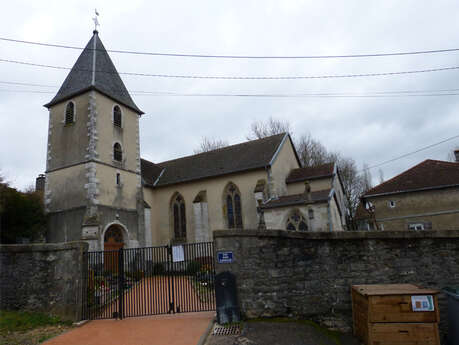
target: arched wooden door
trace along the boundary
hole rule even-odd
[[[104,237],[104,269],[113,272],[118,272],[118,250],[124,246],[123,237],[122,231],[120,227],[115,225],[111,225],[106,231]]]

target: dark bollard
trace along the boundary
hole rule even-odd
[[[235,277],[232,273],[226,271],[216,275],[215,290],[216,288],[216,298],[217,320],[218,324],[224,324],[238,322],[240,321],[240,312],[237,299],[237,295]]]

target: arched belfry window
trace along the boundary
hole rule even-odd
[[[286,229],[292,231],[306,231],[308,230],[308,226],[306,221],[304,217],[299,211],[300,210],[294,210],[288,218],[286,224]]]
[[[177,193],[173,198],[171,208],[173,226],[174,236],[174,240],[180,242],[186,242],[186,219],[185,202],[182,196]]]
[[[226,216],[228,228],[232,229],[233,228],[243,228],[241,200],[240,193],[236,186],[232,183],[230,183],[225,190],[224,200],[226,205]]]
[[[113,119],[114,125],[120,128],[122,127],[122,115],[120,107],[117,105],[115,105],[113,109]]]
[[[121,162],[122,160],[123,153],[122,152],[122,148],[120,144],[119,143],[115,143],[113,149],[113,156],[114,160]]]
[[[65,113],[65,124],[70,124],[74,123],[75,119],[75,106],[74,102],[71,101],[67,103]]]

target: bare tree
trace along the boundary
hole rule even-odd
[[[220,139],[213,138],[203,137],[201,142],[199,148],[195,149],[194,152],[195,154],[199,154],[199,153],[211,151],[216,149],[225,147],[229,145],[227,141]]]
[[[266,137],[282,133],[291,133],[291,127],[288,121],[279,120],[271,117],[266,122],[262,121],[256,121],[251,124],[251,131],[247,137],[248,140],[260,139]]]
[[[382,168],[378,169],[379,181],[380,184],[384,182],[384,173],[382,169],[380,169]]]
[[[296,141],[295,144],[300,161],[302,162],[303,166],[315,166],[329,162],[331,157],[327,150],[323,144],[316,140],[309,134],[305,135],[302,135],[299,140]]]
[[[363,188],[363,192],[365,192],[372,188],[372,177],[369,168],[367,164],[364,164],[363,167],[362,178]]]

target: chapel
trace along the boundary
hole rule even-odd
[[[91,250],[116,250],[121,247],[130,248],[181,243],[203,242],[212,240],[212,231],[219,229],[279,229],[289,231],[340,231],[346,228],[343,187],[335,163],[316,167],[302,167],[290,135],[283,133],[165,162],[152,162],[140,158],[139,122],[144,113],[133,101],[99,37],[96,29],[53,99],[45,105],[49,111],[49,122],[44,201],[49,218],[47,242],[88,241]]]

